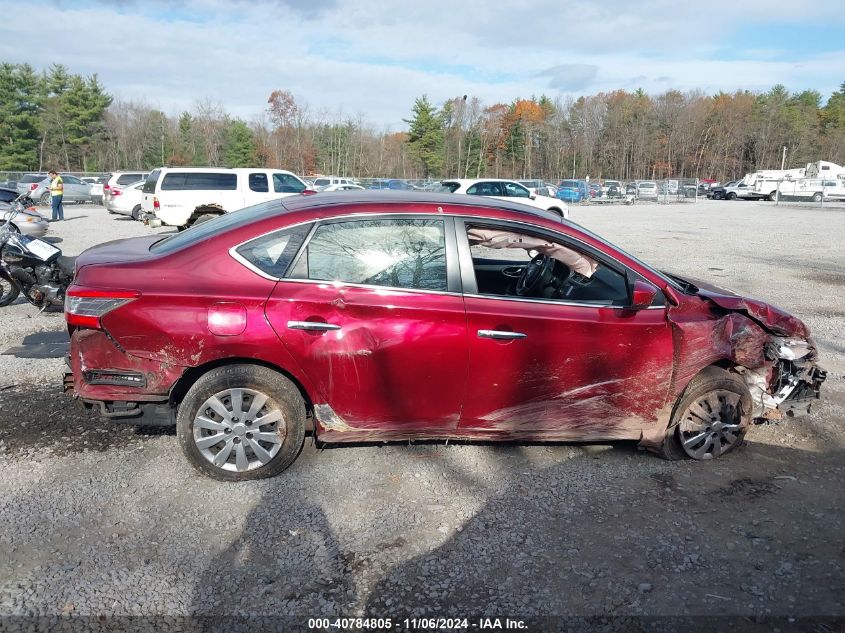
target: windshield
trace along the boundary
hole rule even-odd
[[[460,186],[460,184],[455,182],[442,182],[432,188],[431,191],[441,193],[454,193]]]
[[[162,254],[172,252],[226,232],[233,228],[287,212],[280,200],[272,200],[222,215],[210,220],[197,224],[186,230],[172,235],[156,242],[149,248],[153,252]]]

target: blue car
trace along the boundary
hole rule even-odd
[[[581,180],[564,180],[559,183],[556,197],[567,202],[579,202],[590,198],[589,187],[588,182]]]

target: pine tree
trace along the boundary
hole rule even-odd
[[[435,107],[428,101],[427,96],[423,95],[415,101],[413,112],[413,119],[404,121],[410,125],[408,143],[411,153],[421,164],[425,178],[438,175],[443,165],[443,155],[444,139],[443,118],[437,112]]]
[[[227,131],[224,149],[225,162],[228,167],[252,167],[256,165],[255,152],[255,145],[252,132],[249,128],[246,123],[239,119],[236,119],[231,122]]]
[[[0,170],[25,170],[38,168],[37,152],[39,133],[39,94],[38,79],[32,67],[26,64],[18,65],[3,63],[0,67]]]

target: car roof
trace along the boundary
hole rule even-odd
[[[476,183],[481,182],[514,182],[518,183],[519,181],[511,179],[495,178],[486,178],[464,179],[456,178],[458,179],[444,179],[440,182],[446,183],[447,182],[454,182],[467,185]]]
[[[505,201],[484,196],[470,196],[459,194],[429,192],[425,191],[356,189],[342,192],[323,192],[313,195],[290,196],[279,200],[288,211],[302,211],[342,205],[389,204],[438,204],[493,209],[528,215],[568,225],[575,225],[561,218],[558,214],[515,202]]]
[[[235,168],[205,167],[199,166],[197,167],[161,167],[156,169],[170,173],[173,172],[196,172],[229,173],[243,173],[260,171],[286,173],[295,175],[293,172],[281,169],[260,167],[254,168]]]

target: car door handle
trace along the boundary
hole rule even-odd
[[[479,338],[488,338],[500,340],[510,340],[526,338],[526,334],[518,332],[490,330],[478,330],[477,334]]]
[[[324,331],[337,330],[341,329],[341,326],[324,322],[304,321],[288,321],[286,326],[290,329],[313,331]]]

